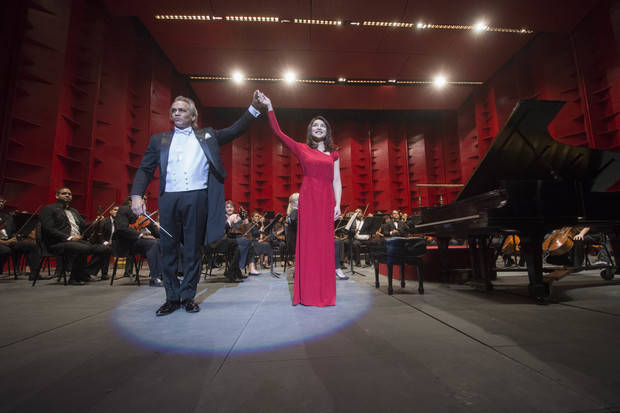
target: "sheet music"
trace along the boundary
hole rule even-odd
[[[352,216],[348,222],[345,227],[345,230],[350,231],[351,228],[353,223],[354,223],[358,214],[356,211]]]

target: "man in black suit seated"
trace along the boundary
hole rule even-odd
[[[174,130],[153,135],[135,176],[131,192],[133,212],[139,215],[145,212],[142,198],[158,167],[160,172],[159,189],[159,214],[161,227],[169,232],[170,236],[164,234],[161,239],[162,264],[166,301],[155,313],[159,316],[170,314],[183,306],[188,314],[197,312],[201,309],[194,300],[200,275],[202,247],[222,238],[225,232],[224,205],[224,182],[226,175],[219,147],[244,134],[254,118],[258,117],[263,106],[258,100],[258,91],[255,91],[252,104],[234,124],[227,128],[216,130],[210,127],[202,129],[198,128],[198,112],[192,99],[181,96],[176,97],[170,108],[170,118],[175,126]],[[181,284],[177,277],[179,243],[183,243],[183,265],[184,277]]]
[[[17,234],[18,228],[16,228],[14,216],[5,211],[6,199],[0,196],[0,273],[8,256],[24,254],[30,270],[29,280],[33,280],[39,277],[40,263],[40,256],[39,249],[36,244],[35,232],[33,228],[28,234]],[[34,218],[30,221],[34,223]]]
[[[119,205],[114,205],[109,212],[109,216],[103,220],[103,229],[102,234],[101,245],[108,247],[111,253],[112,247],[112,243],[115,236],[115,223],[114,221],[119,209]],[[108,280],[109,278],[108,274],[109,266],[109,257],[102,262],[101,273],[101,280]]]
[[[385,238],[392,237],[401,237],[405,235],[405,226],[404,222],[400,220],[400,214],[398,210],[393,210],[389,219],[386,219],[386,221],[381,228],[381,232]]]
[[[131,210],[131,200],[129,197],[118,210],[115,220],[115,235],[114,239],[116,252],[121,256],[131,255],[135,253],[139,253],[146,257],[149,266],[150,276],[149,286],[162,287],[163,283],[161,277],[162,272],[161,268],[159,239],[159,228],[153,222],[149,221],[145,228],[138,231],[129,225],[136,223],[138,216]]]
[[[72,202],[72,194],[70,188],[62,187],[56,191],[56,202],[42,208],[40,215],[42,241],[51,253],[68,257],[72,263],[69,283],[73,285],[83,285],[85,281],[91,281],[90,274],[96,274],[101,266],[108,253],[103,246],[95,245],[83,239],[83,231],[91,224],[84,221],[78,211],[68,205]],[[86,264],[88,254],[94,254],[87,266]]]

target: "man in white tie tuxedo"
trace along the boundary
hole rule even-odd
[[[194,313],[200,310],[199,306],[194,300],[199,279],[203,244],[207,244],[221,238],[225,232],[225,211],[224,182],[226,174],[220,155],[219,146],[227,143],[242,135],[254,119],[259,116],[263,105],[259,103],[255,90],[252,104],[234,124],[221,130],[216,130],[210,127],[199,129],[197,123],[198,113],[192,99],[180,96],[175,99],[170,108],[170,118],[175,126],[174,130],[153,135],[135,177],[131,191],[133,212],[138,215],[146,213],[142,197],[158,166],[160,171],[159,194],[159,210],[160,224],[170,235],[162,231],[160,241],[162,256],[163,281],[166,292],[166,301],[156,312],[157,316],[168,315],[183,306],[187,312]],[[177,274],[178,246],[183,243],[183,261],[184,277],[182,283],[178,282]]]

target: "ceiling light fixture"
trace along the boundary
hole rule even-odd
[[[443,88],[447,83],[447,79],[442,75],[437,75],[434,79],[433,81],[433,85],[437,88]]]
[[[430,29],[441,30],[473,30],[477,32],[489,31],[520,34],[530,34],[534,32],[526,28],[510,28],[490,27],[485,22],[480,22],[474,25],[434,24],[420,22],[416,22],[362,21],[364,22],[343,20],[292,18],[289,17],[283,18],[272,16],[230,16],[188,15],[166,14],[156,14],[154,19],[164,21],[208,21],[212,22],[223,21],[234,23],[252,22],[257,23],[290,23],[316,25],[341,26],[353,26],[405,28]]]
[[[225,19],[226,21],[245,22],[272,22],[276,23],[280,21],[279,17],[267,17],[245,16],[226,16]]]
[[[297,79],[296,74],[292,71],[287,71],[284,75],[283,77],[285,82],[290,85],[291,84],[293,84]]]
[[[232,75],[232,79],[235,83],[239,84],[243,82],[244,81],[244,77],[242,73],[239,71],[234,71]]]
[[[240,79],[243,81],[266,82],[285,82],[289,84],[295,83],[316,84],[333,85],[337,84],[355,86],[353,85],[366,86],[382,86],[386,85],[395,86],[430,86],[443,87],[447,85],[458,86],[473,86],[485,84],[480,81],[448,81],[445,76],[439,75],[432,80],[419,80],[405,79],[401,80],[395,79],[348,79],[343,76],[336,78],[328,78],[298,79],[293,71],[288,71],[284,77],[254,76],[244,76],[241,72],[237,71],[230,76],[216,75],[188,75],[189,80],[196,81],[232,81],[236,82]]]
[[[488,31],[489,30],[489,26],[484,22],[480,21],[481,22],[477,22],[473,27],[473,30],[478,33],[480,33],[484,31]]]

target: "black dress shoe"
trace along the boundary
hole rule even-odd
[[[183,305],[187,313],[196,313],[200,311],[200,307],[199,306],[193,299],[188,299],[190,300],[185,300],[182,305]]]
[[[108,278],[110,277],[106,274],[102,274],[101,279],[102,281],[110,279]]]
[[[180,308],[180,302],[166,301],[161,307],[157,309],[156,314],[158,316],[162,316],[170,314]]]
[[[156,287],[163,287],[163,283],[161,279],[157,278],[152,278],[154,279],[150,279],[149,284],[149,286]]]
[[[68,282],[69,285],[85,285],[85,282],[81,280],[72,278],[70,278]]]

